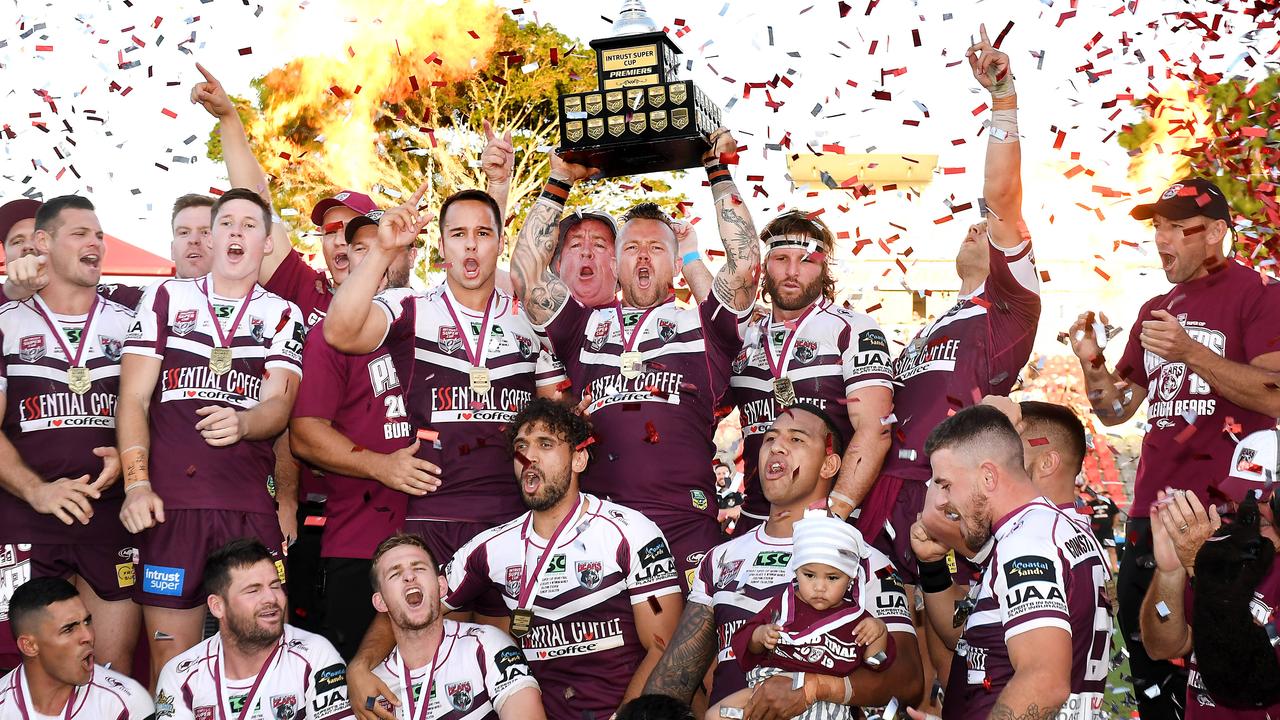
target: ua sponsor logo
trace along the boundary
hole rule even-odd
[[[500,650],[494,657],[495,666],[502,675],[503,680],[510,680],[516,676],[528,676],[529,670],[524,656],[515,646],[507,646]]]

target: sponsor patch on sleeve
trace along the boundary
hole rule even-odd
[[[1014,559],[1003,564],[1003,568],[1007,585],[1011,587],[1028,582],[1056,582],[1057,575],[1054,563],[1046,557],[1026,555]]]
[[[881,352],[886,354],[890,353],[886,337],[880,329],[868,329],[859,333],[858,338],[858,352]]]
[[[516,647],[509,645],[499,650],[494,656],[494,662],[504,682],[520,676],[526,676],[530,675],[530,669],[524,656]]]
[[[641,548],[638,552],[638,557],[642,567],[648,567],[656,563],[672,558],[671,554],[665,539],[661,537],[657,537]]]

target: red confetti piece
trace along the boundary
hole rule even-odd
[[[53,45],[36,45],[34,49],[38,52],[52,52],[54,49]]]
[[[1049,444],[1049,439],[1042,437],[1038,437],[1029,439],[1028,442],[1031,446],[1036,447],[1043,446]]]
[[[479,35],[473,30],[468,30],[468,35],[474,39],[479,39]]]
[[[311,527],[324,527],[327,521],[325,516],[314,516],[307,516],[304,520],[304,526]]]
[[[419,439],[427,442],[434,442],[438,440],[439,436],[439,432],[426,428],[417,429],[416,436]]]
[[[1194,424],[1190,424],[1176,435],[1174,439],[1178,444],[1184,444],[1188,440],[1196,433],[1197,428]]]
[[[192,477],[197,471],[195,464],[188,466],[185,472],[188,477]]]
[[[355,445],[351,448],[350,452],[354,453],[366,451],[365,447],[359,445]]]
[[[246,47],[238,49],[239,55],[244,56],[249,55],[253,52],[251,47]]]
[[[1106,281],[1110,281],[1111,277],[1102,269],[1095,266],[1094,271]]]
[[[164,107],[162,110],[162,114],[167,116],[171,118],[175,118],[176,120],[177,114],[173,111]]]
[[[645,426],[645,434],[644,442],[651,444],[658,444],[660,439],[659,432],[651,421],[646,421]]]
[[[522,469],[526,468],[533,462],[524,455],[518,451],[514,451],[514,457],[517,461],[521,463]]]
[[[572,388],[572,381],[567,378],[557,383],[555,387],[556,391],[561,392],[565,392]]]
[[[343,221],[336,221],[332,222],[326,223],[322,226],[322,232],[326,234],[330,233],[337,232],[343,229],[344,225]]]
[[[590,446],[595,444],[596,440],[594,436],[590,436],[586,439],[574,447],[575,451],[579,451],[584,450]]]

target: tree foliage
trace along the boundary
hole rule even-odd
[[[479,159],[485,143],[482,125],[487,119],[498,132],[512,129],[516,160],[507,209],[508,233],[516,232],[546,178],[549,150],[558,144],[557,99],[561,93],[588,90],[595,82],[594,51],[546,24],[520,23],[503,14],[496,28],[497,37],[489,53],[475,64],[472,75],[438,82],[418,81],[418,89],[393,102],[378,102],[369,159],[382,170],[371,194],[380,204],[392,205],[425,181],[431,182],[428,196],[438,203],[456,190],[486,186]],[[334,92],[289,105],[290,115],[264,123],[264,109],[281,106],[279,95],[296,86],[296,76],[306,59],[296,59],[252,81],[256,102],[234,98],[260,162],[273,178],[273,197],[284,218],[297,231],[310,231],[307,215],[315,201],[346,181],[325,176],[306,155],[326,151],[320,131],[328,120],[349,111],[349,103]],[[570,206],[591,206],[616,212],[643,199],[654,201],[678,215],[683,197],[673,193],[664,175],[654,175],[639,179],[626,177],[580,184],[570,199]],[[257,135],[268,124],[279,137],[301,152],[279,153],[271,139]],[[221,145],[215,128],[209,140],[209,157],[221,160]],[[396,70],[406,79],[414,70],[404,59],[393,56],[387,60],[403,65]],[[295,245],[314,250],[315,238],[295,236]],[[551,64],[552,48],[556,48],[557,64]],[[524,71],[535,62],[539,67]]]

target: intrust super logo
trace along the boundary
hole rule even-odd
[[[142,588],[144,592],[160,595],[173,596],[178,596],[182,595],[185,579],[185,569],[163,566],[143,565]]]

